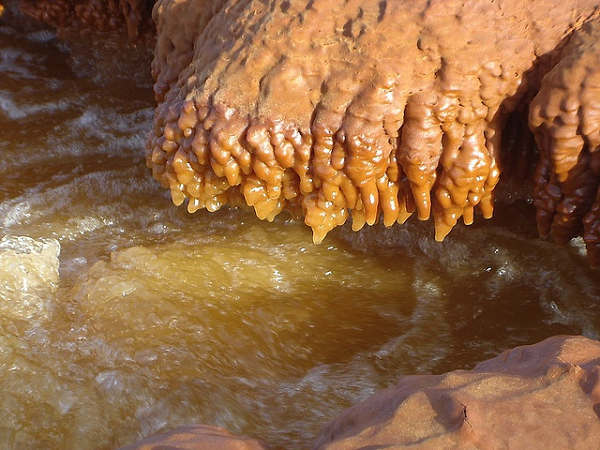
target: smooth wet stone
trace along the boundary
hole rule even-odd
[[[314,442],[313,450],[388,449],[434,450],[445,449],[475,450],[492,449],[530,450],[535,449],[593,449],[600,443],[600,342],[583,337],[556,336],[534,345],[518,347],[479,364],[473,370],[458,370],[440,375],[405,376],[396,386],[379,392],[369,399],[350,408],[324,428]],[[232,449],[253,450],[270,449],[267,444],[251,438],[234,436],[222,428],[201,425],[176,428],[168,433],[148,438],[120,450],[192,450]]]
[[[597,448],[600,442],[600,342],[582,337],[555,336],[535,345],[518,347],[479,364],[472,370],[459,370],[440,375],[406,376],[394,387],[381,391],[366,401],[352,407],[325,427],[315,441],[313,450],[383,449],[509,449],[513,450],[550,449],[586,449]]]
[[[121,450],[230,450],[268,450],[271,448],[266,444],[254,438],[236,436],[221,428],[213,426],[200,425],[184,426],[176,428],[166,433],[146,438],[136,443],[122,448]]]

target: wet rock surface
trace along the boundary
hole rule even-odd
[[[123,448],[121,450],[222,450],[269,450],[270,448],[267,444],[255,439],[235,436],[222,428],[202,425],[195,426],[183,426],[166,433],[144,439],[139,442]]]
[[[556,336],[534,345],[518,347],[479,364],[471,370],[458,370],[440,375],[406,376],[395,386],[377,393],[369,399],[350,408],[324,428],[314,442],[313,450],[386,449],[473,449],[593,449],[600,441],[600,342],[582,337]],[[169,433],[145,439],[121,450],[194,449],[198,450],[227,449],[269,449],[265,443],[245,437],[235,437],[222,429],[204,426],[180,427]]]
[[[600,441],[600,343],[583,337],[554,337],[534,345],[518,347],[480,364],[470,371],[453,371],[443,375],[409,376],[402,379],[396,386],[380,392],[368,400],[351,408],[325,427],[315,442],[314,449],[333,450],[362,448],[459,449],[559,449],[593,449]]]
[[[19,6],[24,12],[42,22],[47,23],[56,28],[61,32],[75,32],[83,34],[93,30],[105,32],[114,32],[126,34],[131,43],[139,43],[145,40],[152,40],[155,32],[152,22],[150,18],[154,0],[116,0],[94,1],[62,0],[19,0]]]

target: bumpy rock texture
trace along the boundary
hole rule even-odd
[[[154,28],[150,19],[152,8],[155,0],[24,0],[20,0],[21,9],[28,14],[61,30],[93,30],[118,32],[126,31],[131,42],[136,42],[143,38],[148,38],[154,34]]]
[[[600,343],[581,337],[555,337],[535,345],[516,348],[478,365],[471,371],[454,371],[440,376],[411,376],[403,378],[397,386],[380,392],[368,400],[349,409],[325,428],[315,442],[314,450],[376,449],[457,449],[464,450],[487,449],[586,449],[597,448],[600,441]]]
[[[437,239],[442,240],[462,216],[464,223],[472,224],[476,208],[487,218],[493,213],[492,192],[499,180],[504,128],[512,112],[526,116],[527,106],[543,84],[531,118],[542,156],[536,179],[541,232],[561,242],[583,232],[594,262],[600,259],[597,187],[599,175],[592,139],[598,135],[598,121],[587,117],[594,114],[598,51],[594,35],[598,20],[597,1],[533,3],[525,0],[459,1],[270,0],[158,0],[152,13],[159,32],[153,69],[158,106],[147,148],[147,161],[157,179],[170,189],[175,204],[186,202],[189,211],[218,209],[225,204],[252,205],[260,218],[271,219],[284,209],[303,215],[318,243],[332,229],[351,217],[354,230],[381,220],[386,226],[405,221],[414,211],[422,221],[434,215]],[[581,153],[584,160],[565,178],[566,165],[557,161]],[[585,142],[584,147],[563,141],[569,132]],[[576,72],[581,82],[568,82],[569,73]],[[569,225],[547,225],[561,222],[566,215]]]
[[[147,438],[129,446],[123,448],[120,450],[236,450],[269,450],[270,448],[267,444],[255,439],[235,436],[223,429],[211,426],[198,425],[196,426],[186,426],[177,428],[167,433]]]
[[[597,19],[587,23],[572,38],[561,54],[560,62],[544,77],[541,89],[530,106],[530,121],[542,156],[535,175],[535,203],[538,213],[538,228],[542,236],[552,235],[558,243],[565,243],[583,232],[593,266],[600,266],[600,139],[600,24]]]

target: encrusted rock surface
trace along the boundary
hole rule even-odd
[[[538,228],[542,236],[552,235],[556,242],[564,244],[574,237],[583,234],[592,266],[600,266],[600,46],[600,24],[597,20],[588,23],[576,32],[562,53],[560,62],[544,77],[542,87],[530,106],[530,122],[542,156],[535,175],[535,204],[537,208]]]
[[[136,42],[143,38],[150,38],[155,32],[150,18],[154,0],[19,0],[21,9],[28,14],[43,22],[47,23],[62,31],[87,31],[92,30],[118,32],[125,31],[131,42]]]
[[[186,203],[190,213],[202,208],[214,211],[226,204],[252,207],[259,218],[271,220],[284,209],[301,218],[312,228],[314,241],[319,243],[329,231],[351,219],[353,230],[380,221],[387,226],[406,221],[413,213],[422,221],[434,216],[436,240],[443,240],[461,218],[466,225],[474,222],[477,211],[487,219],[493,215],[495,188],[502,172],[528,175],[536,161],[534,198],[540,235],[563,245],[576,236],[584,237],[592,266],[600,266],[600,109],[597,99],[600,89],[600,6],[596,0],[564,2],[426,0],[370,2],[363,0],[64,0],[19,0],[22,10],[72,36],[89,29],[126,32],[131,42],[157,40],[152,70],[157,107],[153,132],[149,134],[146,156],[154,177],[170,190],[175,204]],[[527,124],[533,131],[539,152],[535,148]]]
[[[540,88],[544,75],[588,41],[581,27],[598,21],[597,1],[548,2],[548,7],[522,0],[477,1],[394,1],[382,2],[313,0],[309,1],[207,0],[201,2],[158,0],[153,12],[159,34],[153,69],[158,106],[147,146],[147,161],[155,177],[168,187],[176,204],[186,202],[190,213],[202,207],[212,211],[227,204],[252,206],[259,217],[270,220],[284,208],[303,216],[318,243],[332,229],[351,217],[354,230],[381,220],[386,226],[405,221],[414,211],[422,221],[434,215],[437,240],[443,239],[461,217],[467,225],[473,222],[476,209],[489,218],[494,210],[492,192],[499,180],[504,128],[512,112],[524,110]],[[585,177],[585,201],[573,217],[572,235],[582,231],[582,219],[590,222],[589,230],[598,230],[597,214],[586,215],[599,178],[594,168]],[[563,169],[548,162],[553,150],[542,150],[541,172],[550,174]],[[561,101],[551,93],[552,80],[540,99],[541,108]],[[562,66],[586,66],[595,77],[596,65],[566,61]],[[588,137],[598,132],[595,120],[582,132]],[[553,227],[550,232],[562,243],[564,227]],[[593,42],[580,52],[596,57],[597,49]],[[539,140],[557,132],[538,127]],[[576,187],[562,186],[568,198]],[[585,232],[587,242],[594,241],[595,232]],[[589,101],[583,111],[593,110],[593,102]]]

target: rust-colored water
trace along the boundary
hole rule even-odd
[[[167,192],[152,180],[144,163],[144,135],[151,127],[153,104],[149,78],[129,75],[144,66],[122,58],[125,50],[95,44],[93,53],[82,46],[71,52],[46,30],[28,27],[5,16],[0,22],[0,235],[20,236],[0,244],[0,449],[111,449],[181,424],[205,423],[264,438],[277,448],[306,449],[321,426],[348,406],[389,385],[405,374],[436,373],[472,365],[509,347],[565,332],[600,336],[600,285],[598,272],[589,271],[579,240],[562,250],[537,239],[531,207],[525,200],[501,206],[495,219],[469,227],[458,227],[443,244],[434,243],[432,226],[411,220],[404,226],[387,230],[379,226],[354,234],[347,228],[334,232],[319,246],[312,245],[310,229],[283,217],[273,223],[259,222],[251,213],[232,210],[190,215],[170,203]]]

